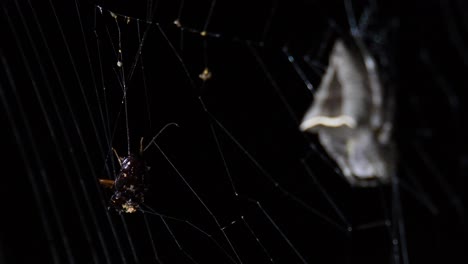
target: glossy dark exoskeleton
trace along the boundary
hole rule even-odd
[[[114,193],[110,199],[108,209],[113,208],[120,213],[133,213],[139,210],[140,206],[144,201],[144,195],[147,190],[147,184],[145,180],[148,174],[149,169],[143,157],[144,151],[152,144],[156,144],[155,141],[158,136],[169,126],[173,125],[178,127],[177,123],[168,123],[153,137],[146,147],[143,147],[143,138],[141,138],[139,154],[130,154],[126,157],[121,158],[113,147],[112,149],[120,164],[120,169],[115,180],[105,179],[99,179],[99,183],[105,187],[113,189]]]
[[[144,194],[146,190],[145,177],[148,172],[148,168],[143,157],[132,154],[123,159],[121,162],[121,168],[117,177],[114,182],[114,189],[115,191],[110,200],[109,206],[113,208],[118,212],[132,213],[137,211],[141,203],[144,203]]]

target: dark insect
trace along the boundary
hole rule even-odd
[[[100,179],[99,181],[103,186],[114,188],[115,192],[110,199],[109,206],[113,208],[118,212],[132,213],[137,211],[140,204],[144,202],[144,194],[146,190],[145,178],[149,170],[143,158],[142,138],[140,145],[140,151],[138,155],[132,154],[126,157],[119,157],[114,148],[113,150],[119,162],[121,168],[115,180]]]
[[[138,154],[130,154],[126,157],[120,157],[115,149],[113,150],[120,164],[120,170],[115,180],[103,179],[99,179],[100,184],[106,187],[114,189],[114,194],[111,196],[108,209],[113,208],[120,213],[132,213],[137,212],[144,200],[144,195],[147,190],[147,185],[144,178],[147,178],[150,167],[147,166],[142,153],[151,145],[164,129],[171,125],[179,126],[174,123],[170,123],[161,129],[161,130],[148,144],[144,149],[143,146],[143,137],[140,141],[140,149]]]

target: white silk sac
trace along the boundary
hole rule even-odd
[[[317,133],[320,142],[331,158],[335,161],[350,184],[359,187],[370,187],[388,183],[394,171],[395,156],[394,145],[391,139],[393,111],[393,98],[389,92],[385,92],[379,78],[376,62],[362,45],[354,49],[346,46],[342,40],[336,40],[330,56],[329,64],[315,95],[314,101],[304,116],[300,127],[302,131]]]

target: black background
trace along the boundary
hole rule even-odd
[[[283,51],[286,46],[310,82],[317,88],[321,75],[316,68],[308,67],[305,56],[326,66],[330,47],[336,37],[351,38],[343,1],[296,1],[216,2],[207,32],[219,32],[220,37],[203,37],[189,30],[182,31],[172,23],[178,16],[180,2],[159,1],[152,24],[147,28],[147,3],[129,3],[125,1],[36,3],[5,1],[2,5],[2,72],[2,145],[3,151],[1,256],[6,263],[53,262],[51,250],[57,248],[58,263],[105,263],[107,253],[110,263],[156,263],[145,223],[149,226],[162,263],[185,263],[191,260],[177,248],[176,242],[158,216],[137,214],[121,216],[105,208],[110,193],[97,185],[97,178],[111,178],[114,173],[110,146],[124,156],[127,150],[127,136],[115,55],[112,46],[119,44],[116,23],[107,10],[119,13],[124,69],[128,73],[139,46],[136,18],[143,19],[139,22],[141,35],[148,29],[141,56],[145,67],[143,78],[140,62],[128,84],[128,111],[131,152],[137,152],[140,136],[147,142],[168,122],[177,122],[180,128],[169,127],[156,141],[183,177],[213,213],[237,250],[243,263],[269,263],[268,259],[254,239],[259,239],[275,263],[302,263],[296,249],[307,263],[404,263],[407,250],[410,263],[449,262],[466,257],[466,231],[464,197],[467,169],[465,108],[468,55],[465,50],[468,25],[463,16],[467,5],[462,1],[379,1],[364,38],[381,64],[383,80],[397,93],[396,134],[400,185],[369,189],[353,189],[334,171],[335,167],[321,158],[323,153],[314,136],[300,133],[297,122],[312,101],[312,96]],[[144,154],[150,169],[150,187],[145,203],[158,212],[188,221],[209,233],[233,256],[216,224],[187,185],[154,146]],[[229,261],[219,248],[197,230],[179,221],[166,220],[186,253],[199,263],[224,263]],[[183,26],[200,32],[203,28],[212,1],[185,2],[180,18]],[[403,231],[397,223],[404,225],[403,254],[396,258],[392,238],[393,230]],[[321,187],[327,191],[353,229],[349,232],[321,191]],[[359,228],[359,226],[386,220],[393,222],[391,227]],[[358,17],[371,4],[358,0],[353,6]],[[205,83],[197,77],[207,66],[213,77]],[[340,225],[335,227],[312,211],[317,210]],[[245,216],[255,236],[242,224],[240,216]],[[235,196],[226,171],[226,166],[239,196]],[[267,21],[272,21],[267,33],[263,34]],[[313,175],[308,174],[301,161],[306,163]],[[266,215],[271,217],[281,232],[273,226]],[[209,112],[204,111],[199,99],[203,100]],[[170,44],[183,59],[182,65]],[[244,150],[235,143],[226,131],[238,141]],[[101,16],[95,4],[104,8]],[[224,165],[216,140],[226,161]],[[133,17],[127,25],[124,16]],[[72,253],[67,254],[66,240]],[[295,246],[290,247],[283,235]],[[394,200],[400,196],[401,206]]]

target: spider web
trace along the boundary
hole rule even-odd
[[[0,258],[6,263],[18,263],[36,260],[52,263],[416,263],[431,260],[448,261],[466,257],[466,225],[463,191],[466,185],[467,161],[463,102],[465,98],[463,73],[467,69],[466,38],[467,23],[460,14],[467,8],[461,0],[449,4],[436,1],[413,4],[339,1],[332,3],[291,3],[271,1],[224,3],[220,1],[149,1],[130,5],[124,1],[79,2],[65,3],[50,0],[41,5],[30,2],[6,1],[2,6],[2,35],[0,97],[3,109],[5,168],[13,168],[3,176],[4,230],[0,239]],[[396,141],[398,146],[398,172],[391,185],[374,188],[352,188],[346,183],[334,161],[329,158],[314,135],[300,133],[298,127],[325,70],[333,39],[361,37],[379,61],[385,83],[397,91]],[[113,179],[120,169],[111,148],[123,156],[139,151],[141,137],[147,149],[143,155],[150,169],[148,190],[141,212],[120,215],[107,207],[111,192],[99,185],[98,179]],[[153,137],[169,122],[179,126],[169,126],[149,145]]]

